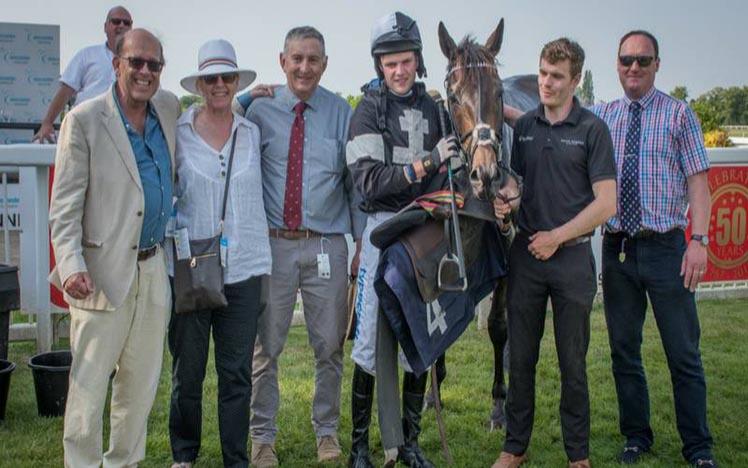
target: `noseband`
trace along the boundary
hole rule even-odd
[[[453,73],[461,69],[485,68],[493,70],[498,74],[495,63],[479,62],[479,63],[463,65],[455,65],[449,69],[444,82],[445,90],[447,97],[447,110],[449,115],[452,128],[454,134],[459,136],[459,146],[462,153],[466,155],[468,159],[468,163],[472,164],[473,157],[478,148],[482,146],[490,146],[494,151],[498,165],[500,162],[500,153],[502,141],[502,134],[501,130],[498,131],[482,121],[481,81],[477,80],[476,124],[472,129],[462,134],[459,133],[455,125],[454,115],[452,109],[453,103],[459,103],[458,99],[451,89],[449,81]],[[499,105],[503,107],[503,93],[499,95]],[[470,138],[470,145],[465,149],[465,143]]]
[[[488,124],[482,121],[481,80],[477,79],[476,125],[462,135],[457,129],[452,108],[452,104],[460,102],[458,98],[452,91],[449,81],[453,74],[461,69],[484,68],[495,71],[498,78],[498,71],[495,63],[482,62],[472,64],[456,65],[448,69],[444,84],[447,97],[447,110],[453,134],[458,135],[458,144],[460,153],[466,157],[468,165],[472,167],[473,157],[478,148],[487,146],[493,150],[496,164],[499,169],[499,187],[504,186],[507,174],[513,176],[518,182],[520,190],[517,196],[508,198],[497,192],[494,194],[505,202],[511,201],[521,197],[522,187],[521,178],[505,162],[501,156],[501,148],[503,140],[503,128],[495,129]],[[499,96],[499,108],[503,110],[503,88]],[[465,148],[466,141],[470,139],[469,147]],[[503,125],[503,114],[501,120]]]

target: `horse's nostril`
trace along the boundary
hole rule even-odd
[[[479,182],[481,181],[481,177],[479,173],[479,168],[475,168],[471,170],[470,175],[470,181],[473,182]]]

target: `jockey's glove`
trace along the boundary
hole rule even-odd
[[[427,174],[432,174],[445,162],[454,157],[458,157],[459,155],[458,145],[455,136],[451,135],[441,139],[434,148],[429,155],[425,156],[421,160],[424,169]]]

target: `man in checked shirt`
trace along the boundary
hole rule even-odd
[[[658,43],[653,35],[645,31],[631,31],[623,36],[619,44],[617,68],[625,96],[612,102],[595,106],[592,110],[608,124],[612,135],[618,172],[619,202],[617,215],[608,221],[604,238],[602,263],[604,303],[612,357],[612,367],[619,403],[620,430],[627,440],[618,459],[623,463],[636,463],[654,442],[650,419],[648,391],[641,356],[642,329],[649,296],[668,362],[673,385],[677,425],[683,444],[682,454],[694,467],[717,467],[711,449],[713,441],[706,422],[706,386],[699,348],[700,329],[693,292],[706,271],[710,198],[707,177],[709,165],[699,124],[693,112],[684,102],[673,99],[653,86],[660,63]],[[684,237],[687,205],[691,207],[692,234],[689,240]]]

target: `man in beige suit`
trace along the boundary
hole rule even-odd
[[[51,237],[58,264],[50,276],[51,282],[63,290],[70,306],[72,363],[64,429],[65,467],[134,466],[144,458],[147,420],[155,395],[161,368],[164,337],[170,313],[170,292],[161,244],[171,209],[175,126],[180,107],[175,96],[159,89],[159,79],[164,62],[161,44],[150,32],[136,28],[118,40],[113,63],[117,79],[110,91],[75,108],[63,121],[56,156],[56,171],[50,211]],[[112,383],[110,448],[102,456],[102,421],[109,378],[114,368],[116,372]]]

